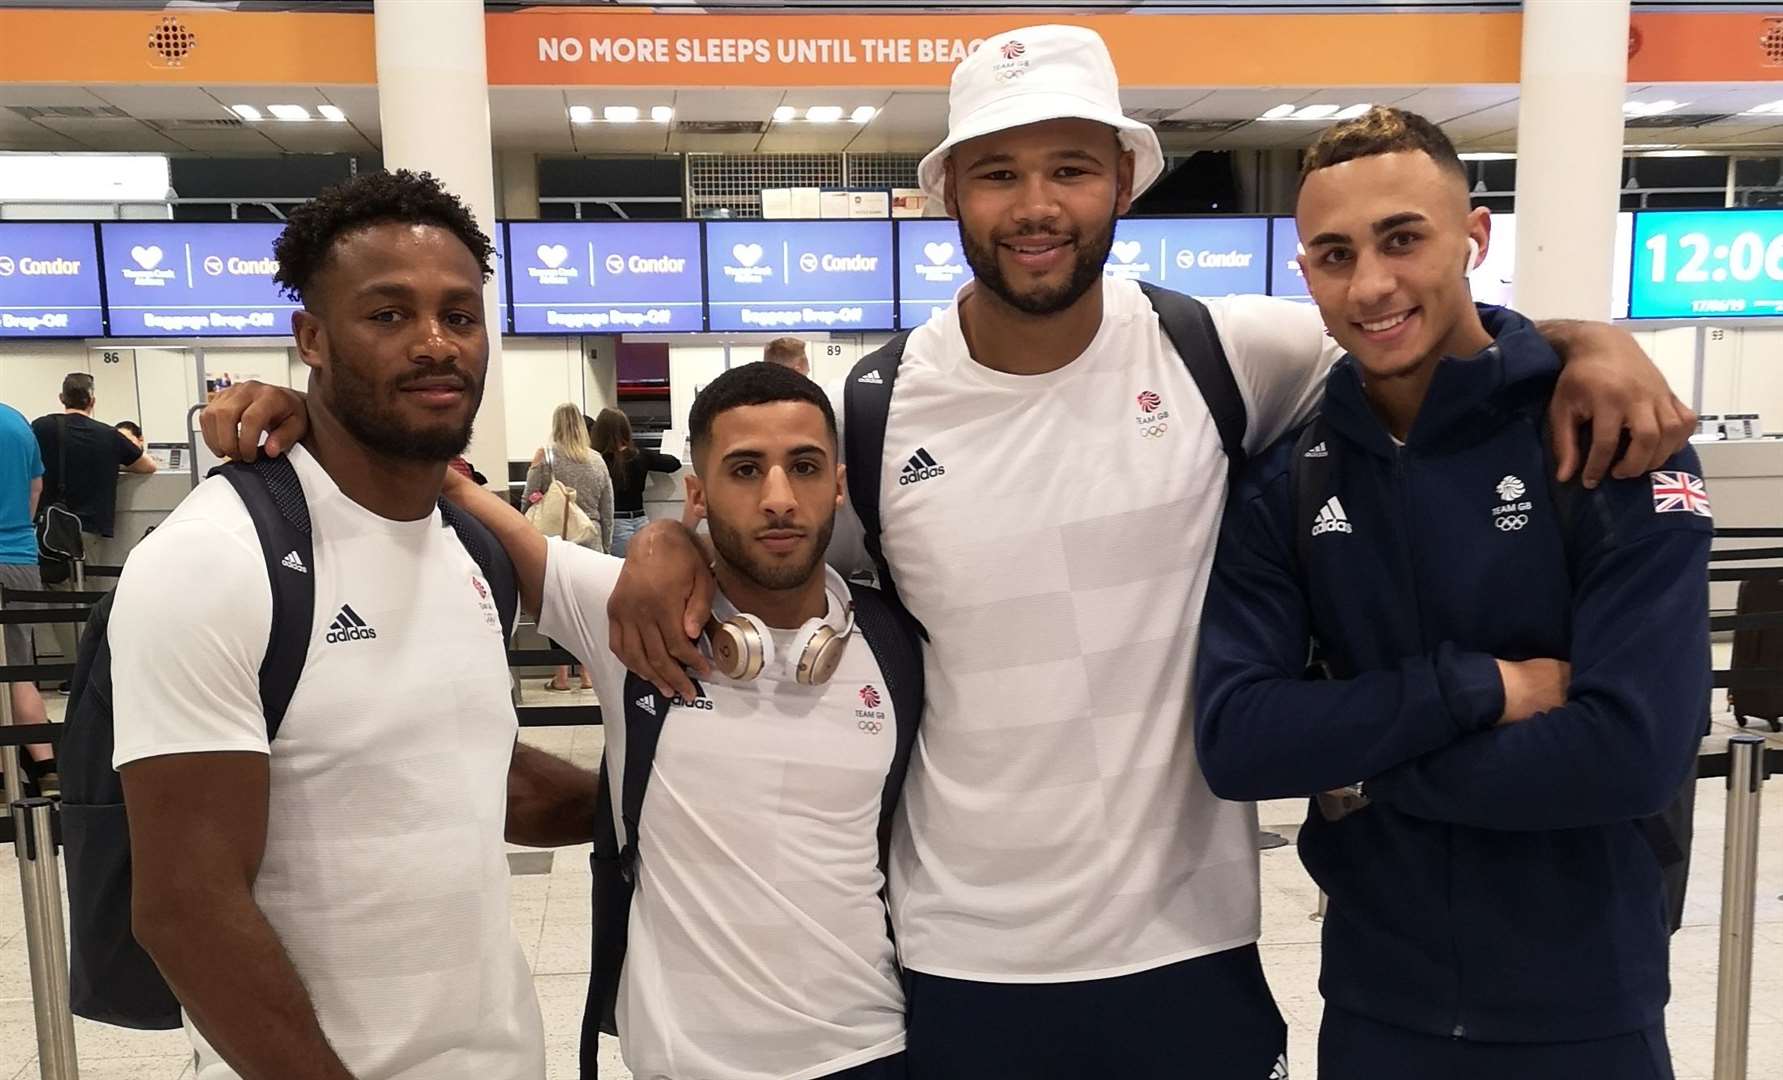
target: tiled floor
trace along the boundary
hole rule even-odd
[[[586,847],[557,851],[549,873],[512,878],[514,923],[534,972],[545,1020],[551,1080],[575,1077],[581,1011],[588,970],[589,881]],[[1673,939],[1673,997],[1668,1022],[1679,1080],[1708,1080],[1712,1070],[1725,788],[1720,781],[1703,781],[1698,790],[1696,840],[1685,928]],[[1291,1027],[1290,1057],[1294,1077],[1310,1077],[1321,1006],[1316,989],[1319,925],[1311,919],[1317,896],[1291,846],[1263,853],[1264,958],[1272,986]],[[1783,776],[1767,785],[1758,883],[1750,1067],[1751,1080],[1783,1077]],[[182,1033],[139,1033],[77,1021],[81,1080],[177,1080],[191,1075],[189,1054]],[[0,900],[0,1080],[30,1080],[38,1075],[27,963],[19,904]],[[529,730],[527,741],[592,768],[603,742],[599,728]],[[1265,803],[1260,810],[1262,824],[1292,838],[1303,813],[1301,802]],[[535,682],[527,685],[527,703],[592,703],[592,694],[544,695]],[[0,896],[10,897],[18,879],[14,855],[0,850]],[[628,1079],[612,1039],[603,1039],[602,1076]]]

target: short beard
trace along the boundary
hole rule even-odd
[[[469,444],[484,385],[468,372],[453,364],[417,369],[392,386],[382,385],[363,374],[353,363],[336,356],[330,364],[325,396],[326,406],[352,437],[376,454],[392,460],[429,463],[447,463],[461,454]],[[462,425],[442,424],[419,428],[404,427],[395,411],[384,404],[383,394],[401,392],[400,386],[416,380],[454,374],[464,380],[473,406]]]
[[[1079,233],[1073,237],[1077,253],[1070,278],[1063,286],[1052,290],[1041,290],[1024,295],[1015,292],[1002,272],[995,242],[987,247],[978,244],[961,219],[958,223],[962,246],[968,263],[978,281],[1009,306],[1028,315],[1049,316],[1069,309],[1100,282],[1112,246],[1116,218],[1111,216],[1104,229],[1092,234]],[[1040,233],[1025,230],[1012,238]]]
[[[711,516],[707,520],[714,548],[721,559],[754,585],[765,590],[784,591],[800,587],[809,582],[824,560],[834,528],[833,514],[817,528],[810,556],[800,565],[761,562],[751,556],[742,530]]]

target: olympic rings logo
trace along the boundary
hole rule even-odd
[[[882,721],[861,719],[857,723],[857,729],[865,733],[872,734],[879,734],[883,729]]]
[[[1519,513],[1520,514],[1498,516],[1495,520],[1496,527],[1501,531],[1507,532],[1520,530],[1528,524],[1528,515]]]
[[[1161,423],[1140,429],[1141,436],[1145,438],[1160,438],[1168,431],[1169,427],[1168,423]]]

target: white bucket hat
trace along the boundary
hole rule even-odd
[[[1125,117],[1120,104],[1118,78],[1104,39],[1090,29],[1063,25],[1044,25],[1010,31],[989,38],[956,67],[951,80],[948,136],[919,165],[919,181],[923,191],[939,203],[944,199],[945,160],[957,144],[991,133],[1054,119],[1079,118],[1104,123],[1116,129],[1123,147],[1135,154],[1134,197],[1144,192],[1163,172],[1163,154],[1156,134],[1147,124]]]

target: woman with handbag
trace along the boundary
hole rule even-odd
[[[527,474],[525,493],[527,518],[542,532],[603,553],[609,550],[614,522],[612,482],[603,459],[592,451],[581,408],[566,402],[553,410],[551,438],[534,456]],[[558,692],[571,691],[568,666],[560,666],[546,688]],[[581,689],[593,688],[586,671],[581,671]]]

